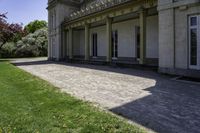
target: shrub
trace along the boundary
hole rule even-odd
[[[2,48],[0,51],[0,57],[9,58],[15,57],[14,52],[14,51],[16,47],[15,48],[15,43],[13,42],[8,42],[10,43],[6,43]]]
[[[47,29],[47,22],[42,20],[40,21],[41,20],[36,20],[32,22],[31,22],[27,25],[26,25],[24,29],[26,30],[24,31],[27,31],[29,33],[33,33],[38,30],[46,27]]]
[[[16,46],[15,55],[19,57],[29,57],[46,56],[47,54],[47,47],[48,43],[47,38],[48,31],[47,33],[47,28],[42,28],[44,29],[40,29],[33,33],[28,34],[27,36],[22,38],[22,40],[18,41]]]
[[[16,43],[13,42],[7,43],[2,47],[2,50],[0,50],[0,57],[8,58],[13,57],[34,57],[43,56],[47,56],[48,39],[47,38],[48,32],[47,28],[43,28],[38,30],[33,33],[29,33],[28,35],[24,37]]]

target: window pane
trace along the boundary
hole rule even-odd
[[[191,65],[197,65],[197,29],[191,29],[191,34],[190,32],[191,36],[190,34],[191,38],[191,41],[190,39],[191,45],[190,48],[191,46],[190,51],[191,51],[190,55],[191,61]]]
[[[191,26],[196,26],[197,24],[197,17],[192,17],[191,16],[190,21]]]
[[[112,57],[118,57],[118,31],[116,30],[114,31],[112,31]]]
[[[112,31],[112,41],[111,46],[112,44],[111,48],[112,46],[112,57],[114,57],[114,31]]]
[[[137,52],[136,50],[137,56],[137,58],[140,58],[140,27],[136,27],[136,38],[135,36],[136,40],[137,45],[136,43],[136,48]]]
[[[97,56],[97,33],[94,33],[92,37],[93,37],[93,42],[92,40],[93,44],[93,56]]]
[[[118,57],[118,33],[119,32],[115,31],[115,57]]]
[[[95,34],[95,56],[98,56],[97,51],[97,34]]]

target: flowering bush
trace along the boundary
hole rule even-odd
[[[6,15],[7,13],[2,14],[1,12],[0,15],[0,57],[25,57],[42,56],[46,56],[47,54],[47,33],[48,35],[47,26],[47,22],[43,21],[36,20],[36,21],[29,23],[23,30],[22,24],[12,23],[13,24],[8,23],[6,19],[7,19]]]
[[[18,57],[22,57],[45,56],[47,55],[47,47],[48,43],[47,38],[48,31],[47,33],[47,28],[42,28],[44,29],[40,29],[33,33],[31,33],[26,36],[21,39],[23,40],[18,41],[16,45],[15,54]]]
[[[24,37],[16,43],[12,42],[7,43],[3,46],[1,51],[0,52],[0,56],[3,57],[34,57],[43,56],[47,56],[48,39],[47,38],[48,33],[47,28],[43,28],[38,30],[33,33],[31,33]]]
[[[6,14],[1,14],[0,12],[0,51],[2,47],[8,42],[14,41],[18,40],[26,34],[24,30],[23,29],[22,24],[13,23],[11,24],[6,21],[7,17],[6,18]]]

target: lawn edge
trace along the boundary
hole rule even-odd
[[[75,99],[79,100],[84,103],[93,108],[97,109],[97,111],[101,111],[102,112],[113,116],[117,118],[121,121],[134,126],[143,132],[151,133],[155,133],[156,132],[138,123],[132,121],[128,119],[123,117],[123,116],[116,114],[111,111],[106,107],[102,107],[100,104],[86,100],[86,99],[78,97],[65,91],[59,87],[58,87],[54,85],[48,81],[39,77],[39,76],[33,74],[17,66],[16,66],[14,62],[7,60],[9,61],[5,61],[7,62],[11,65],[15,67],[21,71],[26,73],[27,74],[28,74],[34,78],[39,79],[37,80],[41,80],[45,82],[49,85],[56,91],[65,95],[67,95]]]

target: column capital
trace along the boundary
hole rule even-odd
[[[67,27],[62,27],[64,28],[61,30],[66,31],[69,29]]]
[[[140,6],[138,10],[138,13],[146,13],[147,11],[147,9],[145,7],[141,6]]]
[[[111,21],[112,23],[113,19],[113,18],[108,16],[106,16],[106,21]]]
[[[67,26],[66,28],[65,26],[65,30],[71,30],[73,28],[71,26]]]
[[[88,25],[87,21],[85,21],[81,24],[84,26],[87,26]]]
[[[84,21],[84,26],[89,26],[90,24],[86,21]]]

